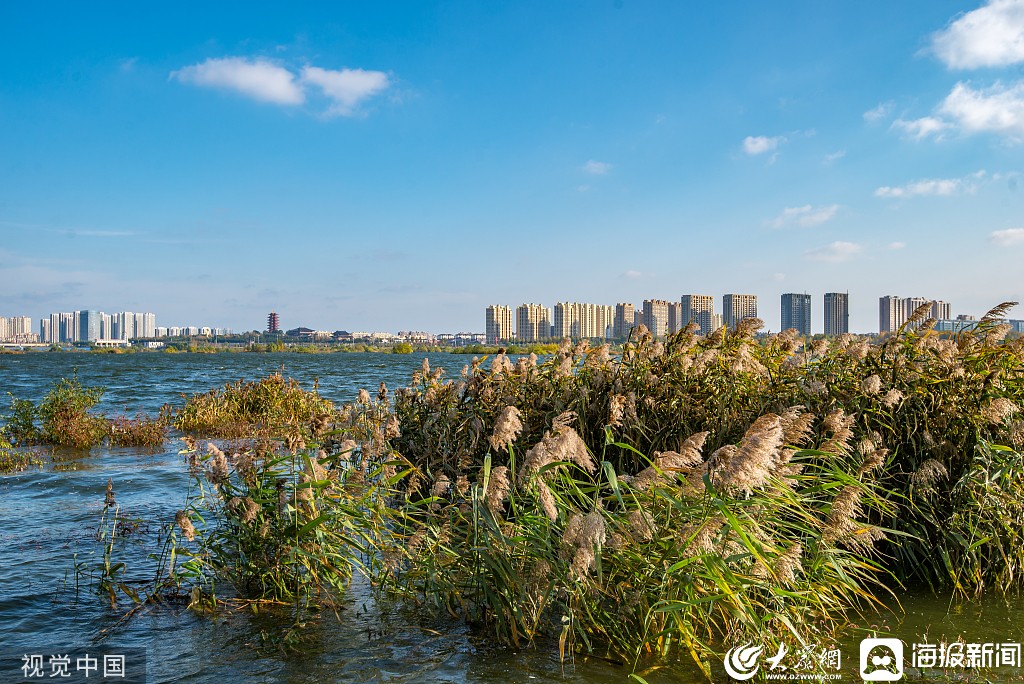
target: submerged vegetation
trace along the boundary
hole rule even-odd
[[[802,343],[792,331],[757,339],[758,320],[700,338],[690,328],[661,342],[640,327],[616,356],[605,346],[562,343],[544,363],[535,356],[476,358],[453,380],[427,363],[392,397],[383,383],[374,397],[363,389],[353,405],[337,406],[279,374],[192,396],[172,419],[183,436],[191,483],[165,541],[153,596],[183,596],[197,609],[228,601],[268,601],[294,606],[296,624],[312,605],[335,607],[356,571],[392,597],[468,621],[501,642],[519,645],[550,638],[563,657],[588,651],[633,664],[653,655],[690,657],[710,676],[710,656],[742,641],[801,642],[829,635],[874,610],[902,587],[916,585],[968,595],[1024,589],[1024,342],[1005,342],[1004,304],[973,329],[952,337],[936,335],[920,309],[899,333],[875,346],[853,336]],[[62,384],[38,407],[15,401],[5,432],[21,445],[58,432],[56,416],[74,415],[80,424],[99,396]],[[234,441],[198,446],[201,436]]]
[[[91,411],[99,402],[104,392],[102,388],[83,386],[76,376],[70,379],[64,378],[57,382],[37,405],[29,400],[10,397],[10,413],[2,432],[5,437],[18,446],[49,445],[89,450],[106,440],[113,446],[156,447],[162,445],[166,437],[169,414],[168,407],[156,418],[140,414],[134,418],[122,417],[111,419]]]

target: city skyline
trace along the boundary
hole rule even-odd
[[[767,329],[780,330],[779,293],[815,292],[812,319],[820,330],[820,292],[848,292],[850,331],[876,331],[879,314],[870,303],[890,292],[926,292],[978,317],[1002,301],[1024,301],[1024,195],[1020,190],[1024,125],[1024,16],[1021,0],[924,0],[827,5],[807,0],[778,5],[608,2],[580,4],[383,3],[365,6],[248,6],[243,14],[223,6],[185,6],[171,16],[138,4],[108,7],[7,2],[0,28],[0,57],[11,66],[0,77],[0,315],[40,318],[55,310],[155,310],[162,321],[206,321],[237,330],[258,329],[271,309],[282,313],[282,327],[479,330],[479,312],[496,300],[603,302],[679,301],[680,292],[740,292],[758,296]]]

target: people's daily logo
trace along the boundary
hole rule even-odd
[[[758,658],[764,650],[764,646],[755,646],[749,643],[731,649],[725,654],[724,666],[728,674],[734,679],[740,681],[749,680],[755,676],[759,667]]]

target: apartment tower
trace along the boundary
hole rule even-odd
[[[516,338],[518,342],[533,342],[549,338],[551,334],[551,315],[547,307],[539,304],[524,304],[516,308]]]
[[[487,307],[486,312],[486,343],[492,345],[500,342],[509,340],[513,338],[514,324],[513,312],[511,307],[502,305],[492,305]]]
[[[837,336],[849,332],[849,318],[848,293],[838,293],[834,292],[824,294],[824,335],[829,336]]]
[[[623,339],[627,337],[634,326],[634,315],[635,309],[633,303],[617,303],[615,307],[613,329],[613,337],[617,339]]]
[[[665,300],[645,300],[643,303],[643,323],[655,337],[663,337],[669,332],[668,328],[669,302]]]
[[[723,323],[729,329],[734,329],[739,322],[747,318],[757,318],[757,296],[749,294],[735,294],[732,293],[723,295]]]
[[[884,296],[879,298],[879,333],[888,333],[895,332],[906,321],[907,315],[905,305],[905,300],[895,296]]]
[[[688,294],[681,297],[681,317],[682,326],[685,327],[688,323],[693,322],[699,326],[698,334],[709,334],[715,330],[714,296],[708,295]]]
[[[804,293],[786,293],[781,295],[781,330],[795,329],[802,335],[811,336],[811,295]]]

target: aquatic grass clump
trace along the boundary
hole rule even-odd
[[[21,449],[17,449],[4,437],[2,432],[0,432],[0,474],[10,474],[23,471],[32,466],[38,466],[42,464],[41,460],[32,452]]]
[[[102,388],[83,386],[76,376],[70,379],[64,378],[55,383],[37,406],[30,401],[11,396],[11,414],[7,419],[4,431],[8,438],[19,445],[47,444],[87,449],[103,441],[107,430],[105,418],[89,412],[100,400],[104,392]]]
[[[279,372],[256,381],[228,383],[223,387],[189,397],[174,419],[174,426],[183,432],[211,437],[238,438],[256,436],[283,436],[292,425],[309,425],[329,418],[335,409],[331,401],[320,397],[315,388],[305,391],[294,378],[285,379]]]
[[[49,445],[88,450],[106,441],[113,446],[134,446],[157,447],[166,439],[170,411],[165,407],[157,418],[140,413],[133,418],[123,417],[109,419],[93,410],[106,391],[100,387],[84,387],[75,374],[71,379],[63,378],[57,381],[38,404],[11,396],[11,409],[2,432],[9,439],[20,446]]]
[[[386,392],[382,386],[379,399],[347,406],[340,412],[336,429],[324,435],[323,443],[315,444],[313,433],[297,425],[283,440],[262,439],[247,449],[227,453],[211,442],[200,450],[189,437],[184,455],[193,479],[185,505],[176,515],[168,561],[169,586],[188,589],[196,604],[226,595],[237,599],[293,603],[300,612],[311,605],[336,606],[356,570],[372,575],[381,558],[375,551],[384,545],[379,539],[388,533],[389,510],[386,503],[394,494],[395,464],[379,427],[386,412]]]
[[[438,476],[422,495],[410,494],[402,510],[385,585],[392,591],[481,625],[499,640],[519,647],[541,636],[558,637],[563,658],[583,649],[635,663],[646,654],[688,654],[708,673],[708,660],[729,639],[755,638],[768,643],[828,634],[859,611],[871,608],[886,579],[872,546],[884,533],[866,519],[887,509],[875,490],[876,465],[860,454],[834,453],[795,447],[785,436],[804,444],[809,418],[794,410],[783,415],[765,414],[753,423],[739,442],[703,456],[706,434],[691,435],[676,452],[659,453],[632,476],[617,471],[609,460],[595,458],[574,429],[575,415],[558,415],[542,439],[523,454],[506,449],[507,465],[495,466],[491,452],[476,475]],[[499,425],[491,445],[508,446],[508,425]],[[610,432],[601,455],[630,446],[610,440]]]
[[[949,490],[952,506],[946,511],[934,504],[938,486],[948,477],[945,471],[922,467],[915,482],[915,500],[918,508],[930,514],[945,513],[949,516],[938,526],[950,539],[938,546],[951,586],[960,594],[979,595],[987,589],[1001,590],[1019,588],[1024,570],[1024,455],[1010,448],[983,442],[978,447],[969,468]]]
[[[138,413],[132,418],[125,415],[109,420],[108,425],[108,438],[110,445],[118,447],[136,447],[155,448],[160,446],[165,442],[171,417],[169,407],[165,405],[164,409],[155,417],[142,413]]]

